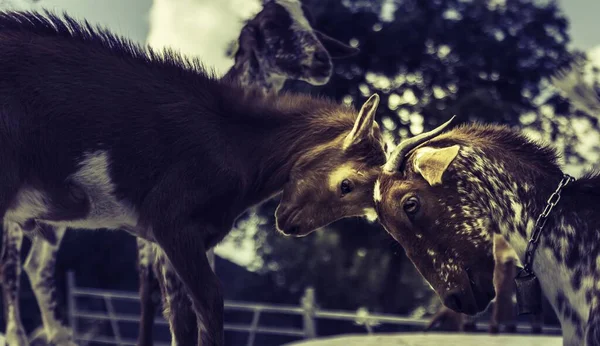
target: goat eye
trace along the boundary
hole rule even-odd
[[[404,202],[403,207],[404,211],[408,214],[415,214],[420,208],[420,202],[418,198],[414,196],[413,196],[411,197],[410,197]]]
[[[344,179],[341,183],[340,188],[342,195],[345,195],[349,193],[353,190],[354,187],[351,181],[347,179]]]

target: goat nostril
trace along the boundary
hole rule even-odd
[[[324,63],[328,63],[329,61],[329,57],[327,53],[319,51],[315,53],[315,59],[320,62]]]
[[[288,228],[288,234],[297,234],[299,232],[300,228],[299,226],[292,226]]]

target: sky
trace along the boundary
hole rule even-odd
[[[198,56],[208,68],[220,75],[224,74],[232,64],[233,60],[225,56],[224,52],[229,43],[237,39],[244,20],[250,18],[260,10],[261,0],[41,0],[35,5],[31,5],[31,0],[0,0],[0,9],[9,6],[26,9],[34,9],[47,8],[57,12],[67,11],[71,15],[77,18],[84,18],[93,23],[101,24],[117,34],[125,36],[140,43],[147,43],[154,47],[172,47],[186,54]],[[571,47],[587,51],[596,65],[600,67],[600,39],[597,15],[600,11],[600,0],[557,0],[570,23]],[[241,265],[248,265],[255,257],[254,245],[251,239],[257,225],[250,225],[246,230],[246,241],[242,242],[242,248],[234,247],[232,243],[224,242],[217,247],[216,253]]]
[[[242,20],[250,17],[260,10],[260,0],[93,0],[40,0],[36,8],[43,7],[59,11],[66,10],[74,16],[87,19],[94,23],[101,23],[119,34],[124,35],[138,42],[148,43],[154,46],[172,46],[187,54],[200,56],[207,66],[214,69],[220,74],[225,72],[233,62],[222,53],[229,42],[236,39],[242,24]],[[600,36],[598,32],[597,15],[600,11],[600,0],[557,0],[560,6],[569,20],[572,46],[586,51],[593,50],[594,59],[600,66]],[[30,0],[0,0],[0,8],[3,4],[10,3],[30,7]]]
[[[598,14],[600,14],[600,1],[594,0],[558,0],[559,5],[569,20],[570,32],[573,46],[586,51],[593,48],[600,49],[600,35],[598,35],[598,30],[600,26],[598,23]]]

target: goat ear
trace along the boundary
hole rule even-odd
[[[352,131],[347,136],[344,141],[344,149],[346,149],[352,145],[360,142],[373,136],[373,129],[375,121],[375,114],[380,100],[378,94],[373,94],[363,105],[360,110]]]
[[[254,50],[257,45],[256,33],[256,29],[254,23],[248,22],[242,29],[239,37],[237,42],[233,45],[232,49],[232,53],[235,59],[235,64],[240,63],[251,58],[254,54]]]
[[[330,55],[332,59],[338,59],[351,57],[356,55],[361,51],[357,48],[355,48],[345,44],[315,29],[314,31],[317,37],[323,45]]]
[[[432,186],[442,183],[442,176],[452,162],[458,154],[460,147],[459,145],[454,145],[450,147],[438,148],[425,147],[417,150],[415,154],[414,165],[416,171]]]

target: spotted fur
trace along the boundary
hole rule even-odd
[[[388,232],[405,247],[408,255],[450,308],[471,314],[484,310],[493,297],[493,260],[491,248],[493,231],[501,234],[522,260],[537,217],[542,211],[563,176],[552,149],[534,142],[514,131],[501,126],[466,125],[443,134],[422,145],[407,156],[406,165],[398,172],[380,175],[382,200],[376,204],[380,220]],[[541,244],[536,253],[533,269],[541,284],[544,293],[550,301],[561,321],[565,345],[584,345],[586,331],[593,327],[587,322],[595,320],[594,303],[598,296],[598,264],[600,260],[600,220],[595,210],[595,202],[600,196],[600,176],[589,175],[570,184],[562,192],[562,198],[551,214],[541,236]],[[442,184],[430,186],[415,169],[414,155],[422,148],[445,148],[456,145],[461,148],[444,172]],[[436,263],[447,263],[451,260],[461,264],[448,276],[429,257],[420,255],[423,248],[437,248]],[[421,202],[421,207],[417,214],[408,216],[402,207],[407,196],[417,196]],[[425,235],[417,240],[410,235],[420,231]]]
[[[245,25],[238,39],[234,65],[224,77],[245,87],[260,88],[264,94],[280,92],[286,80],[302,80],[314,85],[326,84],[332,73],[332,55],[336,58],[355,54],[358,50],[332,39],[312,28],[310,14],[298,0],[274,0],[265,2],[263,10]],[[142,310],[138,345],[153,345],[152,331],[156,306],[154,290],[160,287],[163,299],[164,315],[170,322],[173,344],[182,345],[189,343],[196,338],[193,327],[195,318],[190,307],[191,302],[185,293],[182,285],[164,253],[158,246],[142,238],[137,238],[138,247],[138,269],[140,276],[140,293]],[[332,183],[336,188],[340,181],[349,175],[347,171],[332,175]],[[372,208],[368,208],[363,212],[367,217],[374,218],[376,213]],[[346,169],[352,166],[342,166],[338,171]]]
[[[496,296],[491,303],[493,307],[489,329],[489,333],[499,333],[502,326],[506,332],[516,332],[516,319],[514,301],[514,279],[516,272],[516,267],[520,262],[517,255],[500,234],[495,233],[494,236],[494,242],[493,249],[495,265],[494,266],[494,278],[493,280]],[[454,311],[444,306],[443,305],[433,317],[432,317],[426,330],[433,329],[436,325],[440,325],[444,330],[463,331],[473,331],[477,321],[476,317],[463,314]],[[530,321],[532,333],[541,333],[541,314],[536,314],[531,316]]]
[[[331,75],[333,66],[331,59],[351,56],[357,54],[358,50],[340,42],[313,28],[312,17],[310,13],[299,0],[270,0],[264,2],[264,7],[258,14],[243,27],[236,46],[234,65],[224,77],[237,82],[244,86],[251,85],[259,88],[266,93],[279,91],[286,80],[302,80],[314,85],[322,85],[328,82]]]

